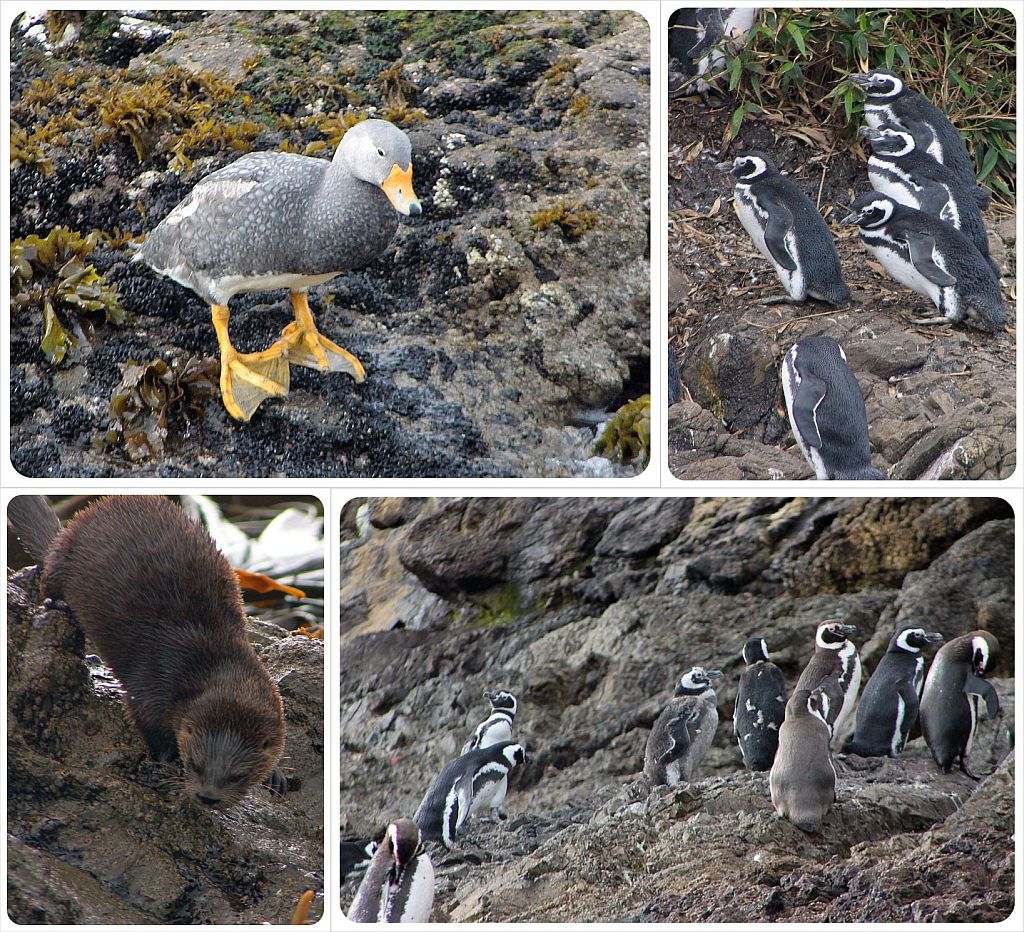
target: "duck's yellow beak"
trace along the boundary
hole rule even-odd
[[[382,183],[381,187],[396,210],[403,214],[410,216],[416,216],[422,213],[421,205],[413,189],[412,180],[412,164],[404,172],[397,163],[393,167],[387,179]]]

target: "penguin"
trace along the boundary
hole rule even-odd
[[[954,762],[959,760],[961,770],[971,778],[979,779],[969,768],[969,758],[977,725],[980,700],[984,699],[988,720],[1000,713],[998,694],[992,685],[981,677],[990,669],[999,649],[998,640],[987,631],[975,630],[950,641],[937,652],[928,671],[920,702],[920,719],[923,736],[941,772],[950,773]]]
[[[738,218],[762,255],[770,261],[786,291],[786,295],[769,298],[768,303],[783,301],[799,303],[811,298],[837,306],[845,304],[850,298],[850,292],[842,276],[839,260],[831,232],[812,202],[796,183],[782,174],[764,153],[750,152],[729,162],[717,163],[717,169],[732,175],[736,181],[734,192],[734,205]]]
[[[866,126],[860,128],[860,135],[868,141],[872,151],[868,161],[868,176],[873,189],[901,203],[949,223],[968,237],[991,267],[998,281],[1000,272],[989,252],[988,239],[981,212],[972,189],[964,189],[949,168],[918,147],[910,133],[885,126],[877,130]]]
[[[414,816],[424,841],[438,841],[450,849],[457,833],[472,813],[489,807],[493,812],[499,809],[506,795],[508,774],[516,766],[525,762],[526,754],[522,745],[508,741],[467,752],[446,767],[430,785]]]
[[[733,720],[734,732],[747,770],[762,772],[771,769],[778,745],[779,729],[785,717],[786,699],[785,681],[779,668],[770,661],[766,642],[761,637],[752,637],[745,644],[741,653],[746,667],[741,675],[735,703]]]
[[[778,748],[769,776],[770,795],[776,813],[806,832],[816,832],[835,802],[837,777],[829,745],[831,732],[821,709],[821,692],[797,688],[787,703],[785,719],[780,729]]]
[[[681,782],[689,782],[695,770],[711,746],[718,723],[718,716],[715,693],[710,681],[722,678],[723,674],[719,671],[695,667],[681,677],[673,697],[654,723],[646,745],[644,771],[652,785],[676,785]]]
[[[998,282],[991,268],[969,239],[949,224],[902,204],[885,195],[869,192],[858,197],[842,224],[858,224],[862,242],[879,260],[889,274],[902,284],[929,298],[943,316],[914,321],[923,324],[943,323],[947,320],[992,333],[1005,325],[1005,312]]]
[[[497,743],[511,741],[513,721],[517,712],[517,699],[510,691],[500,690],[489,695],[485,690],[484,697],[490,701],[491,712],[487,719],[479,724],[470,738],[464,745],[461,753],[465,754],[474,749],[485,748]]]
[[[863,105],[866,124],[873,129],[880,129],[887,124],[910,133],[914,138],[916,146],[950,169],[958,184],[973,195],[979,206],[986,207],[990,199],[988,192],[978,186],[973,162],[960,135],[947,116],[922,95],[907,88],[902,78],[891,71],[880,69],[863,74],[850,74],[847,79],[867,95]]]
[[[804,456],[820,480],[885,480],[886,474],[872,467],[864,398],[856,379],[847,364],[846,355],[836,340],[829,335],[807,336],[791,347],[784,358],[782,384],[792,431]]]
[[[849,640],[850,636],[857,633],[856,627],[833,621],[825,621],[818,626],[815,639],[815,652],[803,670],[794,691],[822,691],[818,704],[831,736],[836,734],[851,712],[859,689],[861,677],[861,665],[857,647]]]
[[[758,12],[757,8],[693,8],[676,10],[669,18],[668,41],[669,63],[669,93],[671,99],[695,91],[707,97],[713,86],[704,77],[720,72],[725,62],[725,45],[736,47],[742,44],[751,28]]]
[[[926,631],[921,627],[903,629],[891,638],[886,652],[864,687],[856,713],[854,737],[844,747],[845,752],[867,757],[876,756],[897,757],[902,751],[917,718],[925,664],[922,652],[929,645],[942,643],[944,637],[939,633]]]
[[[391,823],[376,850],[349,910],[348,919],[353,922],[408,923],[429,921],[434,897],[434,867],[421,842],[419,827],[412,819],[403,818]]]

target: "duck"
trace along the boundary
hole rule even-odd
[[[411,143],[405,133],[387,120],[367,119],[353,125],[342,138],[331,160],[271,151],[249,153],[206,177],[152,230],[132,259],[192,290],[209,304],[221,355],[220,389],[225,408],[233,418],[247,423],[263,400],[288,394],[292,364],[329,372],[347,372],[358,384],[366,378],[361,361],[318,331],[308,304],[308,289],[371,263],[384,252],[398,228],[398,214],[415,217],[423,211],[412,185]],[[295,317],[271,346],[259,352],[239,353],[229,338],[229,301],[239,293],[267,291],[288,288]]]

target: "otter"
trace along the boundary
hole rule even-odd
[[[154,758],[163,761],[181,760],[186,794],[209,808],[227,808],[237,803],[253,785],[266,781],[279,793],[286,782],[275,769],[284,747],[284,716],[279,691],[247,640],[241,592],[233,570],[204,529],[165,497],[125,495],[102,498],[77,514],[63,527],[47,500],[40,496],[21,496],[11,500],[8,513],[10,525],[42,567],[41,590],[45,597],[63,601],[125,689],[127,708]]]

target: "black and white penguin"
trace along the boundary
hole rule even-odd
[[[947,116],[922,95],[907,88],[902,78],[893,72],[881,69],[862,74],[851,74],[848,79],[867,95],[863,106],[866,123],[873,129],[880,129],[887,124],[909,132],[914,138],[916,146],[950,169],[958,183],[966,190],[972,192],[980,206],[986,206],[990,198],[988,192],[978,186],[973,162],[960,135]]]
[[[988,719],[995,717],[1000,711],[998,694],[992,685],[981,677],[991,668],[999,649],[998,640],[987,631],[976,630],[949,641],[936,654],[926,676],[920,703],[920,718],[923,736],[936,762],[943,772],[949,773],[957,759],[963,772],[972,778],[978,779],[969,769],[969,758],[977,725],[980,700],[984,699]]]
[[[828,335],[807,336],[791,347],[784,360],[782,378],[783,388],[792,431],[805,458],[821,480],[885,480],[886,474],[872,467],[864,399],[857,381],[847,364],[845,353],[835,339]]]
[[[780,727],[785,717],[786,701],[786,685],[780,669],[770,660],[765,640],[759,637],[749,638],[744,646],[742,654],[746,667],[741,675],[735,703],[733,721],[734,731],[746,768],[752,771],[765,771],[771,768],[777,750]]]
[[[750,152],[729,162],[717,163],[717,168],[732,175],[735,180],[734,205],[738,218],[762,255],[770,261],[786,291],[786,295],[769,298],[768,302],[785,301],[799,303],[811,298],[834,305],[843,305],[849,300],[850,292],[843,278],[832,234],[818,210],[796,183],[782,174],[764,153]]]
[[[705,95],[712,89],[707,79],[720,71],[725,61],[726,46],[738,47],[742,44],[756,17],[758,9],[749,8],[690,8],[677,10],[670,15],[668,27],[669,87],[670,98],[696,92]]]
[[[823,715],[821,692],[797,688],[787,703],[785,719],[780,730],[778,750],[769,775],[770,794],[776,813],[806,832],[816,832],[835,802],[837,777],[829,745],[831,733]]]
[[[391,823],[376,850],[349,910],[348,920],[360,923],[408,923],[429,921],[434,897],[434,867],[421,842],[419,828],[413,820],[403,818]]]
[[[816,632],[815,651],[798,680],[794,692],[821,690],[820,710],[832,736],[837,733],[853,709],[861,681],[861,663],[856,645],[848,638],[857,632],[856,627],[833,621],[826,621],[819,625]]]
[[[484,697],[489,700],[491,711],[489,716],[477,726],[469,740],[464,745],[461,753],[465,754],[474,749],[485,748],[497,743],[511,741],[513,722],[518,708],[516,697],[508,690],[500,690],[493,693],[484,692]]]
[[[860,135],[868,141],[872,151],[868,161],[868,176],[873,189],[901,203],[949,223],[968,237],[989,264],[998,280],[999,269],[990,255],[988,240],[983,218],[972,188],[966,190],[949,169],[917,146],[911,133],[886,126],[880,129],[861,127]]]
[[[718,723],[716,699],[712,681],[723,677],[720,671],[695,667],[681,677],[673,697],[654,723],[646,745],[644,771],[652,785],[673,785],[690,781],[697,767],[711,746]]]
[[[879,260],[889,274],[899,282],[931,300],[943,316],[915,321],[921,323],[959,322],[992,333],[1005,325],[1005,312],[998,282],[991,268],[970,240],[962,233],[943,221],[901,204],[882,194],[870,192],[859,196],[842,224],[858,224],[862,242]]]
[[[439,841],[447,848],[451,848],[457,833],[472,813],[478,810],[490,808],[494,814],[499,810],[506,796],[508,775],[514,767],[525,762],[526,756],[523,746],[514,742],[501,742],[488,747],[474,750],[462,755],[444,769],[432,783],[414,815],[424,841]]]
[[[894,635],[890,640],[887,651],[865,685],[856,713],[854,737],[844,746],[844,751],[862,756],[897,756],[902,752],[918,714],[925,662],[922,651],[930,645],[942,643],[944,637],[938,632],[928,632],[921,628],[907,628]]]

